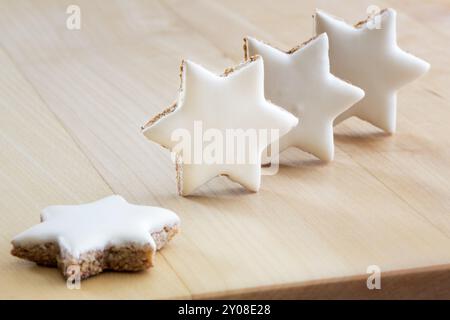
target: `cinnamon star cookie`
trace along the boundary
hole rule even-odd
[[[296,147],[314,155],[324,161],[331,161],[334,155],[333,122],[336,117],[364,97],[364,91],[336,77],[330,73],[330,65],[328,55],[328,38],[326,34],[321,34],[305,43],[286,52],[282,51],[260,41],[249,37],[244,40],[244,49],[246,58],[257,54],[263,57],[265,73],[265,90],[266,98],[286,109],[299,118],[299,125],[280,139],[279,151],[282,151],[290,147]],[[269,162],[267,158],[264,162]]]
[[[104,270],[127,271],[137,271],[146,269],[152,266],[155,252],[161,248],[177,233],[179,226],[179,219],[177,215],[169,210],[157,207],[142,206],[130,204],[122,197],[114,195],[88,204],[51,206],[44,209],[41,215],[41,223],[30,228],[17,236],[12,240],[13,248],[11,253],[15,256],[35,262],[40,265],[52,267],[58,267],[66,278],[75,273],[82,279],[98,274]]]
[[[372,124],[389,133],[395,133],[396,126],[397,90],[427,72],[430,67],[428,63],[404,51],[398,47],[396,37],[396,12],[392,9],[385,9],[378,14],[352,26],[321,11],[317,11],[315,15],[316,34],[327,33],[330,45],[330,52],[331,72],[341,78],[349,81],[365,91],[365,98],[346,111],[336,119],[335,125],[350,117],[355,116]]]
[[[181,86],[178,100],[175,104],[153,118],[142,128],[145,137],[169,149],[175,154],[178,191],[181,195],[190,195],[200,186],[216,176],[224,175],[252,191],[259,191],[261,178],[261,154],[266,147],[297,125],[298,119],[288,112],[266,100],[264,96],[264,71],[263,60],[259,57],[255,57],[233,68],[227,69],[224,74],[219,76],[190,61],[182,61]]]

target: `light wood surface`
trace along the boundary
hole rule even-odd
[[[263,176],[261,192],[254,194],[223,178],[217,178],[201,188],[195,196],[183,198],[176,194],[175,171],[168,152],[145,139],[139,129],[143,123],[174,100],[179,83],[178,73],[181,58],[189,58],[217,72],[243,59],[242,37],[250,35],[287,49],[312,37],[312,16],[316,6],[353,22],[361,20],[372,1],[270,1],[214,0],[108,1],[4,0],[0,2],[0,248],[0,298],[256,298],[450,298],[450,132],[449,81],[450,3],[446,1],[380,1],[380,7],[392,7],[398,10],[398,41],[401,47],[432,63],[429,74],[399,92],[398,134],[388,137],[367,123],[351,119],[336,128],[336,155],[334,163],[324,164],[299,151],[291,150],[283,155],[281,168],[276,176]],[[131,202],[163,206],[176,211],[182,219],[182,231],[157,257],[155,268],[138,274],[106,273],[82,282],[82,290],[68,290],[57,270],[38,267],[9,255],[10,239],[17,233],[38,222],[40,209],[51,204],[80,203],[96,199],[111,193],[121,194]],[[77,31],[65,29],[66,9],[70,3],[81,6],[82,29]],[[366,267],[377,264],[382,270],[382,290],[366,289]]]

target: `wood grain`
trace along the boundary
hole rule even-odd
[[[0,82],[2,152],[0,157],[2,194],[2,236],[1,281],[7,283],[0,296],[12,298],[45,296],[80,298],[147,298],[190,297],[197,298],[234,297],[295,298],[392,297],[449,298],[450,232],[450,172],[448,87],[448,35],[443,27],[448,22],[434,19],[437,10],[450,12],[449,6],[437,1],[423,4],[392,1],[382,4],[399,10],[399,45],[432,62],[432,70],[427,76],[401,90],[399,98],[399,133],[388,138],[366,123],[352,119],[336,128],[336,161],[326,165],[297,150],[290,150],[283,155],[281,168],[277,176],[263,176],[261,192],[254,194],[223,178],[213,180],[192,197],[183,198],[176,195],[175,172],[168,153],[142,136],[139,127],[151,116],[171,103],[179,86],[178,69],[182,58],[189,58],[218,73],[243,59],[242,37],[251,35],[286,49],[312,37],[312,14],[317,6],[355,22],[363,18],[369,2],[285,1],[281,5],[272,1],[205,1],[63,1],[41,0],[36,1],[5,1],[0,4],[2,58],[9,67]],[[144,274],[105,274],[82,283],[82,290],[69,292],[55,270],[42,269],[14,259],[6,254],[11,236],[37,221],[39,209],[49,204],[87,201],[112,192],[119,193],[134,203],[160,205],[178,212],[182,219],[182,233],[158,256],[157,267]],[[379,265],[387,280],[380,293],[365,288],[367,265]],[[65,28],[67,4],[79,4],[82,11],[82,30],[70,31]],[[24,110],[10,107],[23,104]],[[13,95],[10,88],[13,84],[17,88]]]

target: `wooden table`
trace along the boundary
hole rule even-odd
[[[353,22],[361,20],[372,1],[282,1],[203,0],[119,1],[38,0],[34,1],[1,0],[0,8],[0,298],[137,298],[141,299],[190,298],[450,298],[450,63],[450,1],[376,1],[382,7],[392,7],[398,10],[398,42],[401,47],[429,61],[433,69],[425,76],[399,92],[398,134],[389,137],[363,121],[349,120],[336,128],[336,160],[327,165],[302,152],[293,150],[284,154],[278,175],[263,177],[260,193],[250,193],[224,178],[217,178],[200,189],[196,196],[183,198],[176,194],[175,171],[168,152],[145,139],[139,130],[143,123],[174,100],[179,85],[178,70],[182,58],[189,58],[218,73],[243,59],[242,37],[250,35],[287,49],[312,37],[312,16],[316,6]],[[9,254],[11,237],[38,222],[40,210],[47,205],[81,203],[94,200],[113,193],[121,194],[131,202],[163,206],[176,211],[182,217],[182,232],[157,256],[155,268],[143,273],[106,273],[82,282],[82,290],[68,290],[59,272],[16,259]],[[81,7],[81,30],[68,30],[66,9],[72,3]],[[378,265],[381,270],[381,290],[367,290],[368,265]]]

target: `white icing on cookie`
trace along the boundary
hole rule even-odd
[[[396,35],[396,12],[392,9],[386,9],[371,20],[361,23],[354,27],[321,11],[317,11],[315,18],[317,35],[324,32],[328,34],[330,45],[331,72],[337,76],[348,81],[362,88],[365,92],[365,98],[356,104],[336,119],[335,125],[352,116],[356,116],[372,124],[389,133],[394,133],[396,128],[396,106],[397,90],[425,73],[430,68],[428,63],[402,50],[397,46]],[[379,29],[377,29],[377,19],[379,19]]]
[[[333,122],[336,117],[355,103],[364,97],[364,91],[339,79],[331,74],[328,53],[328,39],[326,34],[322,34],[311,40],[299,48],[284,52],[252,38],[246,38],[247,56],[260,55],[264,59],[265,79],[265,88],[266,98],[284,108],[299,118],[299,125],[280,139],[279,151],[282,151],[290,147],[296,147],[308,152],[325,161],[333,160],[334,153],[333,130]]]
[[[131,243],[140,244],[149,244],[156,251],[156,244],[150,233],[161,231],[165,227],[173,227],[179,225],[180,221],[177,215],[172,211],[158,207],[142,206],[130,204],[121,196],[113,195],[94,202],[80,205],[61,205],[48,207],[43,210],[41,216],[42,222],[16,236],[12,241],[14,246],[21,246],[54,242],[58,244],[64,251],[77,258],[82,254],[91,250],[102,250],[111,245],[118,245]]]
[[[180,94],[176,107],[169,109],[152,119],[143,129],[146,137],[173,151],[178,142],[172,139],[172,134],[180,129],[185,130],[191,137],[195,136],[195,123],[201,122],[203,132],[214,130],[223,137],[227,137],[227,130],[255,130],[259,132],[274,129],[279,130],[279,136],[284,135],[298,123],[298,119],[291,114],[267,101],[264,96],[264,71],[263,60],[256,56],[253,60],[243,64],[222,76],[218,76],[190,61],[183,61],[181,77],[182,81]],[[191,194],[196,188],[218,175],[225,175],[234,181],[253,191],[257,191],[260,187],[261,173],[261,153],[269,144],[275,142],[271,135],[267,140],[257,138],[257,142],[253,148],[245,147],[245,152],[256,162],[230,163],[224,161],[211,163],[202,160],[195,162],[186,160],[187,156],[183,155],[179,170],[179,193],[183,195]],[[230,155],[224,150],[223,160]],[[209,144],[203,143],[204,148]],[[191,145],[195,142],[193,138]],[[224,146],[229,142],[225,141]]]

